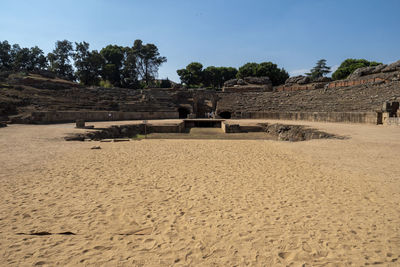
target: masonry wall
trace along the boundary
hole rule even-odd
[[[353,123],[357,123],[378,124],[378,119],[377,121],[378,116],[376,112],[250,112],[240,114],[240,118],[253,119],[264,119],[287,120],[300,120],[322,122],[338,122]]]
[[[25,118],[25,122],[46,123],[74,122],[78,119],[82,119],[86,121],[105,121],[128,120],[139,120],[162,119],[174,119],[179,118],[178,112],[128,112],[106,111],[48,111],[46,112],[33,112],[30,117]]]

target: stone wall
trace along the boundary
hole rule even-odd
[[[273,89],[276,91],[285,91],[308,90],[323,88],[334,88],[355,86],[359,85],[368,84],[378,84],[387,83],[393,81],[400,81],[400,61],[398,61],[389,65],[380,65],[372,67],[359,68],[350,75],[347,79],[343,80],[334,81],[330,81],[330,78],[322,77],[316,82],[311,82],[310,78],[303,76],[297,76],[289,78],[284,85],[278,86]]]
[[[378,124],[378,116],[377,112],[251,112],[247,113],[241,113],[239,118],[252,119],[263,119],[286,120],[300,120],[320,122],[338,122],[355,123],[359,123]]]
[[[136,90],[117,88],[84,88],[78,85],[69,88],[71,82],[66,82],[33,76],[26,79],[9,78],[0,90],[0,120],[22,123],[50,123],[73,122],[77,119],[88,121],[164,119],[172,119],[179,118],[179,110],[183,108],[201,118],[211,111],[216,111],[217,115],[224,113],[233,118],[265,118],[315,120],[322,121],[377,123],[375,111],[382,111],[382,104],[387,101],[400,101],[400,71],[398,65],[389,65],[377,73],[378,69],[361,71],[351,80],[336,81],[329,83],[325,80],[312,84],[301,84],[308,81],[297,80],[280,87],[276,87],[275,91],[251,90],[247,92],[245,86],[260,86],[266,81],[260,81],[258,85],[256,80],[238,81],[232,85],[227,82],[225,92],[201,89],[158,89]],[[234,88],[232,92],[228,92],[230,87]]]
[[[16,119],[15,123],[59,123],[75,122],[77,119],[81,119],[85,121],[107,121],[130,120],[139,120],[162,119],[174,119],[179,117],[178,112],[128,112],[106,111],[45,111],[41,112],[32,112],[29,116],[21,118]]]
[[[308,90],[319,89],[324,88],[327,83],[311,83],[302,85],[298,84],[288,85],[283,85],[275,87],[274,90],[277,91],[291,91],[304,90]]]
[[[235,93],[220,93],[220,100],[217,105],[217,115],[223,112],[229,112],[232,118],[254,118],[287,119],[315,120],[322,121],[377,123],[376,111],[380,111],[384,102],[389,101],[400,100],[400,82],[396,81],[392,81],[384,84],[365,84],[347,87],[329,88],[310,90],[302,90],[287,92],[283,91],[277,92],[251,93],[233,94]],[[320,115],[313,115],[320,112]]]
[[[400,117],[390,117],[388,118],[387,119],[385,123],[384,121],[384,124],[391,125],[393,125],[400,126]]]

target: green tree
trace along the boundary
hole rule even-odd
[[[6,41],[3,42],[0,42],[0,70],[9,70],[20,71],[22,70],[29,71],[45,69],[47,66],[47,60],[43,52],[40,48],[36,46],[31,48],[21,48],[17,43],[12,46]]]
[[[77,43],[76,41],[75,46],[75,52],[73,56],[74,60],[74,64],[76,68],[76,75],[79,80],[82,84],[89,85],[98,85],[100,81],[100,78],[102,67],[104,64],[104,59],[96,50],[92,51],[89,51],[89,43],[85,42]]]
[[[289,75],[283,68],[281,69],[275,64],[271,62],[263,62],[258,65],[257,70],[256,72],[258,77],[266,76],[269,77],[271,81],[274,86],[282,84],[289,78]]]
[[[171,81],[167,78],[168,79],[162,79],[160,83],[160,88],[171,88],[172,86],[172,85]]]
[[[75,79],[73,69],[70,60],[73,54],[73,46],[71,42],[67,40],[57,41],[55,45],[55,49],[47,55],[50,65],[49,69],[57,74],[63,77],[73,80]]]
[[[279,85],[284,83],[289,76],[286,70],[282,68],[278,68],[278,66],[271,62],[263,62],[259,64],[257,63],[247,63],[241,67],[239,69],[237,73],[237,78],[242,79],[246,77],[260,77],[265,76],[269,77],[271,81],[274,86]]]
[[[167,61],[166,57],[161,56],[156,45],[150,43],[145,45],[143,43],[141,40],[135,40],[133,47],[134,53],[136,56],[136,65],[138,74],[140,79],[141,79],[145,82],[148,87],[152,81],[153,82],[156,77],[158,70],[161,65]]]
[[[14,45],[12,52],[12,69],[15,71],[31,71],[45,69],[47,66],[47,60],[42,50],[36,46],[31,48],[20,48],[19,45]]]
[[[48,67],[47,60],[44,54],[43,50],[36,46],[30,48],[30,61],[28,65],[28,70],[42,70],[47,68]]]
[[[231,67],[219,67],[221,77],[221,81],[220,82],[219,87],[222,87],[225,82],[227,81],[235,78],[238,72],[239,71],[235,68]]]
[[[109,45],[102,49],[101,49],[100,53],[105,60],[105,64],[103,65],[102,72],[102,76],[103,80],[107,80],[114,86],[121,86],[121,69],[123,65],[123,61],[125,54],[124,47],[119,46],[115,45]]]
[[[123,87],[130,88],[140,88],[139,77],[138,79],[137,62],[137,57],[134,49],[129,47],[125,47],[124,50],[125,55],[124,58],[123,67],[121,71],[121,77],[122,75],[121,82]]]
[[[375,66],[383,64],[374,61],[370,61],[363,59],[346,59],[346,60],[342,62],[338,69],[331,75],[334,80],[338,80],[345,79],[358,68]]]
[[[27,71],[30,60],[30,50],[27,48],[20,48],[19,45],[13,47],[13,70],[16,71]]]
[[[1,42],[0,43],[0,71],[11,70],[12,66],[11,47],[11,46],[6,39],[5,41]]]
[[[221,69],[214,66],[209,66],[203,70],[202,79],[202,83],[206,86],[208,87],[219,88],[222,80],[222,76]]]
[[[197,62],[193,62],[189,64],[188,64],[185,69],[181,69],[177,70],[177,73],[180,78],[182,83],[186,84],[188,86],[199,86],[202,84],[203,80],[203,66],[201,63]]]
[[[305,74],[308,76],[313,80],[324,76],[331,72],[331,67],[328,67],[326,64],[326,60],[324,59],[320,59],[322,60],[317,61],[316,66],[310,70],[310,72]]]
[[[237,76],[238,79],[242,79],[245,77],[258,77],[257,70],[259,64],[255,63],[246,63],[238,69]]]

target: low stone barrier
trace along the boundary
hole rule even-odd
[[[280,141],[292,141],[290,142],[304,141],[314,139],[332,139],[330,138],[344,139],[344,137],[338,136],[328,133],[311,128],[306,127],[301,125],[295,125],[273,124],[269,124],[260,124],[264,128],[266,133],[276,137]]]
[[[400,126],[400,117],[389,117],[388,119],[387,117],[386,124],[389,125],[393,125]]]
[[[44,111],[42,112],[32,112],[31,115],[23,118],[17,118],[12,121],[15,123],[33,123],[37,124],[56,123],[62,123],[75,122],[77,119],[87,121],[111,121],[134,120],[166,119],[174,119],[179,118],[179,112],[173,112],[168,111],[164,112],[162,111],[152,112],[130,112],[108,111]]]
[[[221,128],[224,133],[239,133],[241,132],[240,125],[238,124],[229,124],[225,122],[222,122],[221,124]]]
[[[248,119],[265,119],[288,120],[300,120],[320,122],[333,122],[356,123],[361,123],[378,124],[378,116],[376,112],[264,112],[253,112],[241,113],[239,118]]]
[[[65,140],[70,141],[84,141],[85,139],[98,140],[106,139],[127,138],[132,138],[140,134],[142,135],[146,134],[155,133],[182,133],[184,130],[184,124],[182,121],[181,123],[164,125],[155,125],[140,123],[142,124],[118,125],[114,125],[108,128],[96,129],[92,131],[82,134],[75,134],[65,137]]]

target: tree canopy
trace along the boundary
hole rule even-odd
[[[274,86],[279,85],[284,83],[289,76],[289,75],[286,70],[282,68],[277,68],[279,67],[275,64],[271,62],[263,62],[261,63],[247,63],[239,68],[238,72],[237,73],[237,78],[241,79],[247,77],[257,77],[268,76]]]
[[[80,82],[86,85],[99,85],[100,79],[102,72],[102,67],[105,63],[105,60],[97,50],[89,51],[89,43],[85,42],[77,43],[76,41],[75,46],[75,52],[73,56],[75,62],[74,62],[76,69],[76,73],[75,71],[76,76]]]
[[[311,80],[315,80],[315,79],[323,77],[329,73],[331,72],[331,67],[328,67],[326,64],[326,60],[324,59],[319,59],[321,60],[317,61],[316,66],[310,70],[310,72],[305,74],[311,78]]]
[[[181,82],[189,86],[197,86],[202,85],[203,79],[203,66],[201,63],[197,62],[193,62],[189,64],[188,64],[185,69],[181,69],[177,70],[177,74],[178,74],[181,80]]]
[[[26,71],[47,70],[52,72],[61,77],[72,80],[77,80],[83,84],[88,85],[97,85],[101,84],[109,86],[116,86],[130,88],[138,88],[141,86],[149,86],[153,84],[158,72],[159,67],[168,60],[165,57],[161,56],[156,45],[152,44],[145,44],[140,40],[135,40],[132,47],[126,47],[115,45],[108,45],[100,50],[90,50],[88,42],[77,42],[73,43],[67,40],[56,41],[54,50],[45,56],[42,50],[37,46],[30,48],[22,48],[17,44],[11,45],[6,41],[0,42],[0,71]]]
[[[148,85],[154,80],[156,75],[158,71],[159,66],[167,61],[166,57],[161,57],[157,47],[153,44],[149,44],[143,45],[142,40],[135,40],[132,50],[133,55],[135,55],[137,60],[136,62],[137,72],[140,78]]]
[[[176,70],[182,82],[191,87],[197,87],[202,86],[214,88],[221,88],[225,81],[235,78],[238,69],[231,67],[220,67],[210,66],[204,69],[202,64],[198,62],[193,62],[188,64],[185,69]]]
[[[353,59],[349,58],[342,62],[338,69],[331,75],[334,80],[338,80],[345,79],[358,68],[375,66],[383,64],[373,61],[369,61],[365,59]]]
[[[49,70],[50,70],[61,76],[69,79],[74,80],[74,71],[71,62],[71,58],[73,55],[73,43],[67,40],[57,41],[55,45],[55,49],[50,53],[48,53],[47,57],[50,63]]]
[[[22,48],[17,44],[11,45],[6,41],[2,41],[4,42],[0,42],[0,70],[3,71],[11,70],[16,71],[30,71],[43,69],[47,67],[47,60],[43,52],[40,48],[36,46],[31,48]]]

